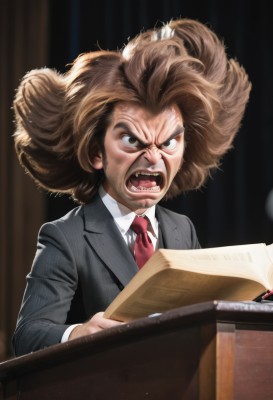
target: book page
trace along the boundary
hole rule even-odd
[[[268,272],[267,272],[269,283],[270,281],[271,285],[269,288],[271,290],[273,290],[273,244],[271,244],[267,246],[267,249],[268,255],[271,260],[271,267],[268,268]]]
[[[170,266],[180,268],[184,270],[208,274],[234,276],[244,278],[257,280],[267,288],[273,287],[273,263],[270,256],[270,251],[267,250],[268,246],[263,243],[258,244],[231,246],[191,250],[162,250],[163,255]],[[273,245],[270,249],[273,257]]]
[[[214,248],[179,250],[161,249],[155,253],[109,306],[105,312],[105,317],[126,321],[173,308],[205,301],[216,300],[245,301],[252,300],[267,290],[273,289],[273,246],[267,246],[263,243],[247,245],[229,246]]]
[[[267,245],[266,247],[268,255],[271,260],[273,266],[273,244],[269,244],[271,245]]]
[[[162,312],[182,306],[208,301],[218,300],[243,301],[251,300],[261,294],[264,290],[263,286],[254,281],[231,277],[210,275],[205,275],[197,273],[187,272],[175,269],[166,269],[150,277],[146,282],[127,297],[113,310],[109,307],[108,311],[114,311],[105,316],[122,321],[128,321],[147,316],[154,313]]]

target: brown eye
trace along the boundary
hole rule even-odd
[[[138,148],[140,145],[139,141],[134,137],[127,134],[122,137],[122,141],[127,147],[132,148]]]

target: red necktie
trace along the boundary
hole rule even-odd
[[[147,228],[149,221],[144,217],[140,217],[136,216],[130,228],[137,234],[136,239],[134,245],[134,254],[136,262],[139,268],[141,268],[154,252],[153,244],[147,232]]]

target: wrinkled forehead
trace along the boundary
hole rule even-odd
[[[122,102],[115,105],[111,120],[111,124],[112,128],[121,123],[128,125],[129,128],[136,133],[156,132],[158,133],[168,131],[170,129],[174,129],[178,126],[183,126],[183,118],[177,105],[172,105],[160,111],[153,111],[143,105],[129,102]]]
[[[116,104],[113,109],[113,113],[116,116],[120,116],[128,114],[129,115],[135,115],[135,117],[142,117],[148,120],[160,116],[168,116],[174,115],[182,120],[182,116],[180,110],[178,106],[174,104],[167,107],[161,110],[153,110],[148,107],[144,105],[133,102],[124,102],[124,101]]]
[[[142,105],[130,102],[123,102],[115,105],[112,116],[110,125],[108,127],[107,132],[117,133],[123,133],[135,136],[139,140],[144,143],[157,144],[162,143],[169,139],[172,135],[181,134],[184,132],[183,119],[179,109],[175,104],[160,111],[155,112]]]

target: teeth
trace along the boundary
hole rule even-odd
[[[136,188],[136,187],[132,185],[131,188],[131,190],[136,192],[145,191],[158,191],[161,189],[159,188],[161,187],[157,186],[151,188],[147,188],[143,187],[139,188],[140,187]]]
[[[159,176],[160,174],[156,172],[157,173],[142,172],[136,172],[135,175],[138,179],[139,174],[140,175],[151,176]]]

